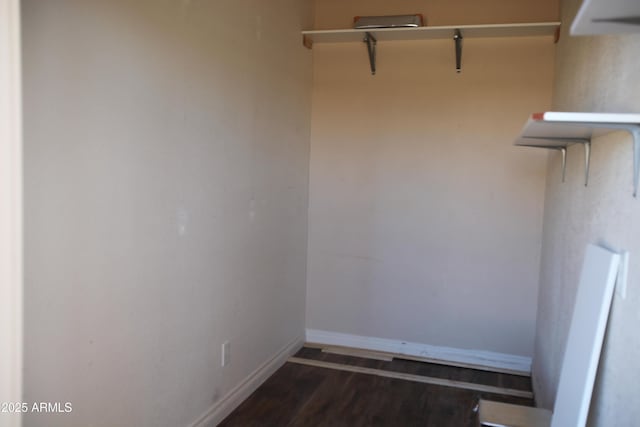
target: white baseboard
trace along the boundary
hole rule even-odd
[[[261,385],[265,381],[286,362],[289,357],[297,352],[304,345],[304,337],[298,337],[288,344],[269,360],[261,365],[221,399],[215,403],[200,417],[188,427],[214,427],[223,420]]]
[[[306,329],[306,342],[336,346],[349,347],[395,354],[410,356],[435,362],[501,372],[507,372],[522,375],[530,375],[532,361],[530,357],[478,350],[471,350],[437,346],[418,343],[355,335],[311,329]]]

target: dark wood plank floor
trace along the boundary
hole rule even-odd
[[[480,397],[487,399],[532,406],[533,400],[499,395],[351,372],[286,363],[230,415],[220,425],[224,427],[251,426],[394,426],[476,427],[477,419],[473,409]],[[469,382],[530,391],[531,387],[530,380],[526,377],[396,359],[391,362],[324,353],[318,349],[304,348],[295,356],[311,359]]]

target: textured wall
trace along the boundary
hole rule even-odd
[[[640,200],[632,198],[632,148],[630,136],[622,131],[593,140],[590,182],[586,189],[583,184],[582,147],[574,146],[569,149],[567,183],[560,183],[560,160],[556,154],[551,154],[547,179],[538,317],[534,362],[534,384],[539,404],[552,408],[585,248],[588,242],[607,244],[615,249],[626,249],[632,252],[628,293],[625,300],[615,295],[593,400],[589,424],[595,426],[635,426],[640,416],[640,408],[630,403],[637,400],[637,385],[640,380],[640,337],[637,332],[640,316],[638,308],[640,301],[640,231],[637,220],[640,216]],[[640,52],[640,36],[569,37],[567,30],[580,4],[579,0],[568,0],[563,3],[562,19],[565,24],[556,57],[556,73],[553,108],[559,111],[580,111],[636,113],[640,111],[640,86],[637,82],[637,72],[640,67],[640,60],[634,52]]]
[[[307,324],[308,328],[467,349],[478,349],[531,357],[534,336],[545,179],[546,153],[513,147],[512,143],[532,109],[546,109],[551,101],[554,45],[550,37],[510,39],[465,39],[462,74],[456,74],[453,44],[450,40],[378,43],[378,75],[370,76],[365,48],[361,43],[314,45],[314,80],[310,185]],[[317,1],[316,25],[324,28],[325,7],[335,8],[335,1]],[[362,14],[369,13],[369,2],[347,2],[349,16],[356,10],[354,3],[362,5]],[[398,13],[395,3],[377,13]],[[414,2],[415,10],[423,3]]]
[[[311,53],[301,46],[300,29],[310,26],[311,4],[295,0],[262,1],[100,0],[23,1],[24,5],[26,156],[26,289],[25,398],[29,401],[72,401],[71,415],[27,415],[25,426],[187,426],[291,341],[304,335],[307,193],[311,79]],[[221,344],[228,339],[231,345],[231,364],[221,369]]]

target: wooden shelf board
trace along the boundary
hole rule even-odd
[[[447,39],[452,38],[456,29],[460,30],[463,36],[472,38],[493,37],[542,36],[551,36],[555,34],[561,22],[542,22],[536,23],[500,24],[478,25],[444,26],[428,26],[408,28],[353,29],[325,30],[311,30],[302,32],[303,36],[314,43],[362,42],[364,37],[367,32],[371,33],[379,41],[419,40],[438,39]]]
[[[538,145],[551,147],[561,145],[564,138],[568,143],[580,140],[588,140],[596,136],[616,130],[627,130],[640,125],[640,114],[585,113],[571,112],[544,112],[533,114],[528,120],[520,135],[515,141],[515,145]]]
[[[633,196],[637,197],[640,186],[640,114],[587,113],[573,112],[543,112],[533,114],[527,122],[520,135],[515,141],[515,145],[560,149],[563,154],[563,182],[566,163],[566,146],[572,143],[582,142],[584,146],[585,158],[585,187],[588,183],[590,161],[591,141],[592,137],[620,130],[628,131],[632,135],[633,147]]]

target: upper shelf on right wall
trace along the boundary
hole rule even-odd
[[[590,35],[607,34],[636,33],[640,32],[640,1],[636,0],[584,0],[572,24],[570,31],[571,35]]]
[[[585,186],[588,179],[590,145],[592,137],[619,130],[627,131],[631,134],[633,142],[633,196],[637,197],[640,180],[640,114],[589,113],[581,112],[542,112],[531,115],[520,135],[516,140],[515,145],[542,148],[558,149],[563,151],[563,178],[566,161],[566,146],[577,142],[585,144]]]

